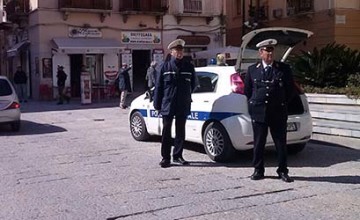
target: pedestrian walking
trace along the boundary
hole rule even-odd
[[[161,153],[162,159],[159,165],[164,168],[171,166],[171,147],[174,145],[172,156],[173,162],[180,165],[187,165],[190,163],[183,158],[183,145],[185,138],[185,126],[187,117],[190,113],[191,101],[191,94],[197,85],[197,79],[195,73],[194,66],[182,57],[184,57],[183,48],[184,50],[185,41],[181,39],[176,39],[168,45],[171,55],[160,67],[155,86],[154,97],[154,107],[162,116],[163,127],[162,134]],[[175,117],[175,138],[172,142],[171,129],[174,117]]]
[[[155,86],[156,76],[156,69],[157,63],[156,61],[152,61],[148,69],[147,68],[147,73],[145,79],[147,82],[148,89],[150,89]]]
[[[277,175],[285,182],[291,182],[294,180],[288,175],[286,141],[287,129],[287,103],[295,96],[294,84],[291,69],[287,64],[280,62],[274,61],[274,50],[277,43],[276,39],[268,39],[260,42],[256,45],[259,49],[259,55],[262,61],[249,67],[245,79],[245,94],[248,99],[248,107],[252,122],[254,137],[254,142],[253,165],[255,169],[251,177],[252,180],[258,180],[263,179],[265,170],[264,165],[264,150],[269,129],[277,151],[278,164]]]
[[[125,109],[127,108],[126,103],[126,99],[128,92],[131,92],[131,85],[130,80],[129,71],[132,67],[131,65],[129,66],[128,67],[127,63],[123,63],[121,68],[120,68],[118,77],[119,85],[118,85],[120,93],[120,102],[119,106],[121,109]]]
[[[22,70],[21,66],[19,66],[18,65],[17,70],[14,74],[14,78],[13,78],[17,93],[18,97],[20,102],[27,102],[27,77],[26,73]]]
[[[68,104],[70,100],[70,98],[69,96],[64,93],[66,93],[65,88],[65,83],[67,78],[67,74],[64,71],[64,67],[60,65],[58,65],[57,74],[57,82],[59,98],[58,105],[63,104],[63,103],[65,99]]]

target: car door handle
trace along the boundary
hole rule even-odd
[[[209,100],[205,100],[202,102],[209,103]]]

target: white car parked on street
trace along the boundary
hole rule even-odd
[[[20,127],[20,106],[18,98],[14,88],[9,80],[4,76],[0,76],[0,124],[10,124],[12,130],[15,131],[19,131]]]
[[[294,46],[311,36],[312,32],[300,29],[279,27],[280,28],[268,28],[255,30],[244,36],[236,66],[213,66],[194,68],[199,81],[199,87],[192,95],[191,115],[189,115],[186,125],[186,140],[192,142],[203,144],[207,154],[212,160],[222,162],[226,161],[233,157],[235,150],[247,150],[253,148],[253,134],[251,120],[248,112],[247,99],[243,92],[244,87],[243,80],[245,72],[248,66],[258,61],[256,45],[259,42],[268,38],[272,38],[278,41],[275,51],[276,60],[284,61]],[[304,94],[298,88],[298,95],[289,103],[288,132],[287,137],[288,151],[291,153],[296,153],[304,149],[305,145],[310,139],[312,132],[312,119],[309,110],[308,103]],[[161,135],[162,127],[162,122],[161,118],[154,109],[149,93],[148,92],[136,98],[131,104],[129,115],[131,133],[134,138],[139,141],[147,140],[151,135]],[[274,145],[270,134],[265,145],[269,147]],[[175,134],[173,128],[172,133]]]

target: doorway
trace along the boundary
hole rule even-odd
[[[133,91],[138,93],[139,92],[141,93],[146,91],[147,87],[147,84],[145,78],[147,70],[150,64],[151,60],[150,50],[133,50],[132,53],[133,70],[132,68],[133,76]]]
[[[72,54],[74,55],[70,55],[70,74],[71,78],[70,82],[71,88],[71,97],[80,97],[81,92],[80,79],[81,72],[81,68],[83,61],[83,55],[81,54]]]

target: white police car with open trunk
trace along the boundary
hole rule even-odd
[[[203,144],[207,154],[212,160],[221,162],[229,160],[234,154],[235,150],[247,150],[253,148],[253,136],[251,120],[248,112],[247,99],[243,92],[244,86],[243,82],[244,76],[248,66],[258,61],[258,57],[256,44],[261,41],[269,38],[276,39],[278,43],[275,50],[275,59],[284,61],[295,45],[305,40],[312,35],[312,32],[294,28],[275,27],[255,30],[245,35],[244,35],[242,44],[236,66],[213,66],[194,68],[199,81],[199,87],[192,95],[191,115],[189,115],[186,125],[186,140],[189,141]],[[312,121],[307,100],[304,94],[298,89],[298,95],[289,103],[288,132],[287,137],[288,151],[291,153],[296,153],[302,150],[310,139],[312,132]],[[151,135],[161,135],[162,127],[162,122],[161,118],[154,109],[149,93],[145,93],[134,100],[131,104],[129,115],[131,133],[134,138],[139,141],[147,140]],[[269,147],[274,145],[270,134],[265,145]],[[173,128],[172,133],[175,134]]]
[[[12,84],[6,76],[0,76],[0,124],[7,124],[11,126],[12,131],[16,131],[16,132],[20,130],[21,121],[21,117],[20,104],[15,90]]]

